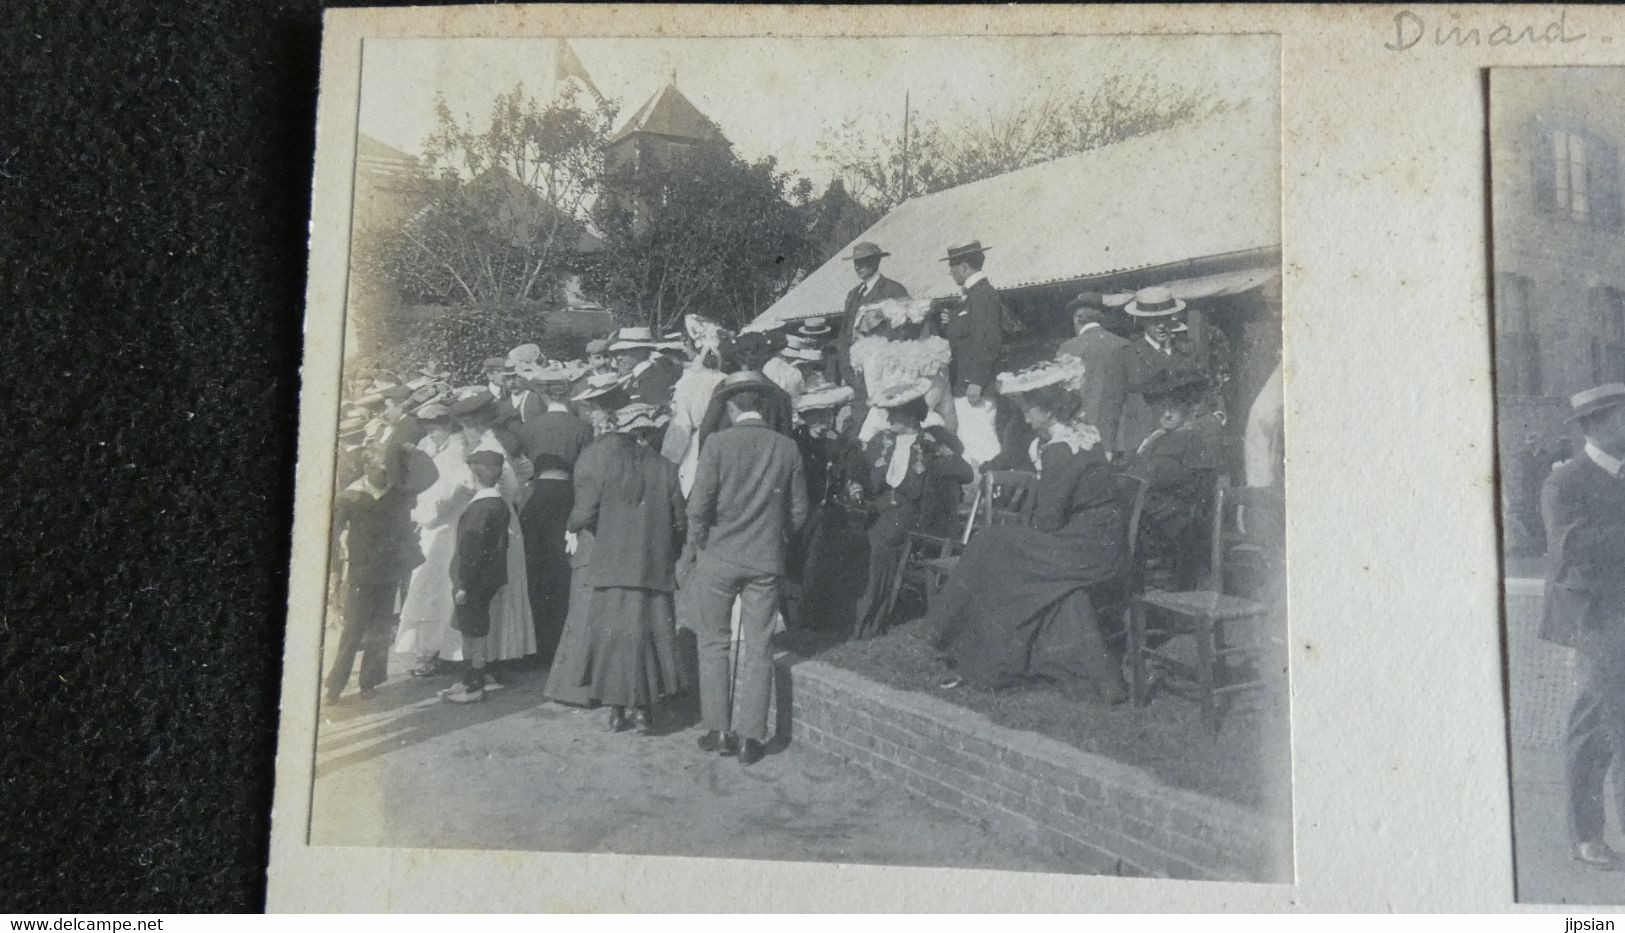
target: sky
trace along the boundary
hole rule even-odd
[[[1110,75],[1143,76],[1160,84],[1207,90],[1223,100],[1276,106],[1279,86],[1278,41],[1273,35],[796,39],[732,38],[636,39],[573,39],[568,41],[602,94],[621,103],[618,126],[675,74],[678,89],[717,123],[742,158],[777,157],[780,166],[823,186],[834,172],[820,152],[846,120],[856,120],[865,131],[900,136],[906,91],[913,113],[950,121],[1012,111],[1024,99],[1052,92],[1088,94]],[[369,39],[364,46],[359,131],[414,155],[434,128],[433,101],[440,92],[459,120],[482,128],[494,97],[521,82],[539,98],[552,93],[556,43],[551,39]]]

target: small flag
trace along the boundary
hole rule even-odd
[[[577,55],[565,40],[558,39],[555,58],[556,64],[555,81],[561,83],[572,78],[578,80],[597,100],[602,101],[603,96],[594,83]]]

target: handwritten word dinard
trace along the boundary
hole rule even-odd
[[[1477,25],[1464,25],[1458,22],[1430,27],[1423,15],[1410,10],[1400,10],[1393,18],[1393,38],[1383,46],[1392,51],[1404,51],[1428,44],[1437,47],[1509,46],[1522,45],[1536,46],[1547,45],[1560,46],[1589,39],[1588,34],[1569,28],[1566,11],[1559,12],[1555,19],[1531,23],[1494,22]]]

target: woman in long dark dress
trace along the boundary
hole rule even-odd
[[[571,573],[567,613],[564,625],[545,686],[544,695],[555,702],[582,707],[594,705],[588,673],[591,640],[590,611],[594,590],[588,570],[595,547],[594,533],[590,528],[565,532]],[[588,386],[571,399],[576,403],[578,417],[592,427],[595,439],[577,460],[576,471],[591,448],[613,437],[613,412],[627,401],[615,377],[594,375],[588,379]],[[571,499],[572,511],[578,495],[573,477]]]
[[[863,480],[873,514],[868,529],[869,556],[866,588],[855,609],[854,638],[879,636],[889,621],[884,616],[894,588],[898,585],[897,570],[910,531],[943,532],[963,484],[973,481],[974,473],[952,433],[940,426],[926,427],[928,383],[923,381],[892,387],[870,397],[870,408],[887,412],[888,426],[869,440],[864,452],[868,475]]]
[[[1126,549],[1126,510],[1097,432],[1077,419],[1079,399],[1072,387],[1074,364],[1047,364],[1013,377],[1001,377],[1000,394],[1015,397],[1037,435],[1033,458],[1040,471],[1032,526],[996,525],[978,530],[927,618],[934,643],[949,655],[959,678],[983,688],[999,688],[1034,677],[1058,682],[1069,689],[1088,682],[1102,700],[1115,704],[1128,697],[1119,659],[1108,649],[1101,625],[1101,609],[1118,604],[1128,564]]]
[[[813,504],[811,517],[791,559],[797,569],[800,595],[796,624],[802,628],[830,631],[850,628],[854,609],[864,590],[868,550],[861,507],[861,484],[857,479],[866,472],[862,452],[854,439],[838,431],[839,412],[855,397],[853,388],[838,385],[803,394],[794,401],[802,422],[793,433],[805,461],[809,497]]]
[[[593,699],[611,707],[609,730],[619,732],[635,725],[640,733],[653,732],[655,704],[680,692],[685,685],[676,645],[674,596],[676,559],[686,530],[686,514],[676,466],[659,454],[656,438],[670,416],[651,405],[636,402],[618,411],[614,438],[592,445],[576,463],[576,501],[569,520],[570,531],[593,530],[596,538],[594,557],[587,571],[593,587],[586,678]]]

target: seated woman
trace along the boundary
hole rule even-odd
[[[853,637],[866,638],[880,634],[888,620],[883,617],[895,586],[899,561],[911,531],[943,532],[951,522],[962,485],[975,479],[955,435],[940,425],[923,426],[929,412],[925,398],[930,386],[924,379],[887,388],[869,398],[872,409],[887,413],[887,426],[866,443],[864,464],[869,475],[862,480],[872,513],[868,529],[869,567],[865,592],[857,603]]]
[[[1059,682],[1068,691],[1087,683],[1102,700],[1115,704],[1128,698],[1119,660],[1107,647],[1099,614],[1121,601],[1122,581],[1129,569],[1126,551],[1126,509],[1120,500],[1116,476],[1106,460],[1098,432],[1078,418],[1080,401],[1076,389],[1083,368],[1075,361],[1062,361],[999,377],[1000,393],[1017,401],[1038,437],[1034,444],[1039,473],[1032,525],[993,525],[977,531],[927,617],[933,643],[948,654],[958,673],[943,686],[955,686],[962,680],[984,688],[999,688],[1033,677]]]
[[[1140,541],[1145,586],[1158,589],[1189,590],[1198,585],[1207,546],[1203,515],[1210,502],[1210,485],[1219,466],[1220,438],[1224,418],[1206,402],[1206,382],[1197,373],[1168,378],[1145,398],[1159,413],[1158,425],[1129,456],[1124,471],[1148,482],[1141,524]]]

